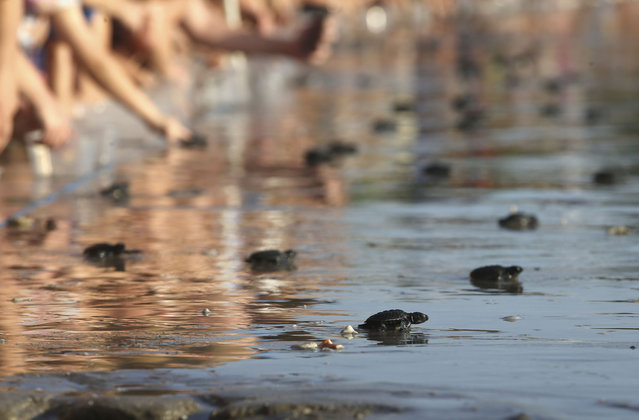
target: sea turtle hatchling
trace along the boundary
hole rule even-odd
[[[428,315],[420,312],[416,312],[408,313],[399,309],[393,309],[377,313],[369,317],[364,324],[360,324],[358,328],[371,330],[398,331],[404,331],[409,329],[412,324],[419,324],[425,322],[429,319]]]
[[[250,264],[252,270],[258,272],[290,271],[296,270],[294,260],[297,253],[292,250],[281,251],[277,250],[263,250],[251,254],[245,261]]]
[[[115,244],[103,243],[94,244],[84,249],[83,254],[84,260],[96,266],[108,268],[113,266],[118,271],[125,271],[125,267],[126,257],[129,256],[142,254],[142,250],[132,249],[126,249],[125,244],[120,242]]]
[[[520,231],[537,229],[539,223],[537,217],[533,215],[520,212],[515,212],[503,218],[499,219],[498,223],[500,227],[511,230],[516,230]]]
[[[104,267],[114,267],[118,271],[125,271],[125,261],[123,255],[125,251],[125,245],[122,243],[111,244],[107,243],[96,243],[84,249],[83,254],[84,260],[97,266]]]
[[[520,273],[523,272],[523,268],[519,266],[509,266],[505,267],[500,265],[491,265],[478,268],[470,272],[470,282],[475,286],[484,289],[501,289],[511,293],[523,293],[523,287],[518,280]]]

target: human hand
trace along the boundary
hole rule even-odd
[[[160,128],[159,132],[160,131],[169,143],[176,143],[181,140],[188,141],[193,135],[192,131],[184,126],[180,121],[173,117],[169,116],[164,119],[164,122]]]
[[[43,143],[52,148],[57,148],[62,146],[68,142],[71,137],[73,132],[71,123],[69,118],[57,108],[53,107],[48,107],[40,117],[44,131],[42,141]]]

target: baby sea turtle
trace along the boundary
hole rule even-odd
[[[357,152],[357,145],[336,140],[325,146],[321,146],[310,149],[305,153],[305,161],[307,165],[313,167],[325,163],[329,163],[344,156],[354,154]]]
[[[357,145],[350,143],[344,142],[339,140],[335,140],[328,144],[328,152],[334,157],[353,154],[357,153]]]
[[[484,119],[485,115],[484,110],[480,108],[474,108],[472,109],[466,109],[462,111],[458,120],[455,126],[457,130],[464,132],[468,132],[476,130]]]
[[[308,166],[314,167],[324,163],[329,163],[332,158],[329,152],[321,148],[313,148],[306,151],[304,156],[307,167]]]
[[[421,170],[422,174],[434,178],[441,179],[450,177],[451,168],[449,164],[442,162],[435,161],[428,164],[424,166]]]
[[[393,103],[393,111],[396,112],[415,112],[417,109],[417,105],[414,101],[406,100],[399,100]]]
[[[107,187],[100,190],[100,195],[105,198],[112,200],[115,204],[121,204],[125,203],[129,200],[130,196],[129,191],[129,182],[125,181],[120,181],[114,183]]]
[[[126,254],[141,254],[142,251],[138,250],[126,250],[124,244],[120,242],[115,244],[103,243],[94,244],[84,249],[83,254],[84,260],[100,267],[114,267],[118,271],[125,271],[125,258]]]
[[[408,330],[412,324],[419,324],[425,322],[429,319],[428,315],[420,312],[416,312],[408,313],[402,310],[396,309],[391,309],[377,313],[369,317],[364,324],[360,324],[359,328],[363,329],[374,330],[399,331]]]
[[[543,105],[539,108],[539,114],[544,117],[554,118],[558,117],[562,114],[563,110],[560,104],[550,102]]]
[[[383,118],[379,118],[375,120],[374,119],[372,128],[374,132],[379,133],[388,133],[393,132],[397,130],[397,123],[390,119]]]
[[[475,107],[478,102],[477,97],[470,93],[465,93],[467,94],[462,94],[455,97],[453,99],[451,102],[451,106],[458,111],[463,111],[471,107]]]
[[[292,250],[281,251],[277,250],[263,250],[251,254],[245,261],[250,264],[252,270],[258,272],[289,271],[295,270],[296,268],[294,260],[296,256],[296,252]]]
[[[491,265],[474,269],[470,274],[470,281],[474,286],[485,289],[501,289],[511,293],[523,293],[523,287],[518,280],[518,276],[523,270],[523,268],[519,266],[512,266],[506,267],[499,265]]]
[[[618,170],[614,169],[602,169],[594,173],[592,179],[594,183],[600,185],[612,185],[621,183],[623,181],[624,175],[623,171]]]
[[[499,219],[498,223],[500,227],[511,230],[535,230],[538,226],[538,220],[535,215],[517,212],[509,215],[509,216]]]
[[[107,243],[97,243],[85,248],[83,252],[83,256],[86,261],[101,267],[115,267],[116,271],[125,271],[125,262],[123,256],[125,249],[125,245],[122,243],[111,244]]]

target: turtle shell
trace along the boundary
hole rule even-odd
[[[517,230],[521,231],[526,230],[532,230],[537,229],[538,225],[539,225],[538,220],[534,215],[522,213],[513,213],[503,218],[499,219],[498,223],[500,227],[511,230]]]
[[[501,289],[513,293],[523,293],[523,287],[518,280],[519,275],[523,270],[523,268],[519,266],[510,266],[506,267],[499,265],[492,265],[478,268],[471,271],[470,276],[471,284],[482,289]]]
[[[429,316],[418,312],[408,313],[402,310],[396,309],[391,309],[377,313],[369,317],[364,324],[359,325],[359,328],[375,330],[406,330],[410,328],[411,324],[421,323],[427,321]]]
[[[125,250],[125,245],[122,243],[118,243],[114,245],[107,243],[98,243],[88,247],[83,250],[83,255],[86,260],[95,262],[122,255]]]
[[[83,252],[83,256],[86,262],[102,267],[114,267],[118,271],[125,271],[125,260],[123,254],[127,252],[123,243],[118,243],[114,245],[107,243],[97,243],[86,248]]]

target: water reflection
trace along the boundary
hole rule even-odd
[[[600,284],[636,279],[634,256],[636,244],[605,242],[600,226],[636,223],[637,142],[626,133],[636,130],[635,106],[639,61],[631,38],[638,30],[628,16],[639,11],[637,3],[625,2],[581,8],[542,8],[539,1],[477,14],[450,17],[452,2],[439,2],[428,26],[391,25],[413,19],[397,9],[381,37],[345,28],[346,37],[329,67],[296,76],[282,64],[256,62],[256,68],[283,79],[273,85],[254,80],[259,91],[251,105],[223,112],[212,87],[194,100],[203,108],[197,121],[201,132],[212,133],[207,150],[172,149],[123,166],[107,179],[128,179],[127,200],[112,202],[94,193],[70,195],[36,211],[38,220],[54,217],[58,229],[5,230],[0,245],[0,339],[0,365],[6,374],[52,370],[88,370],[145,367],[214,366],[253,357],[264,341],[282,342],[324,339],[339,321],[366,313],[372,303],[395,301],[434,305],[442,314],[436,322],[459,324],[447,336],[434,338],[432,333],[366,333],[349,343],[354,349],[369,341],[389,346],[467,340],[502,331],[472,327],[491,308],[532,299],[545,311],[557,310],[549,304],[576,295],[594,303],[633,303]],[[532,275],[529,284],[543,293],[507,296],[499,290],[471,291],[464,274],[473,266],[503,258],[549,269]],[[87,265],[80,254],[87,245],[106,241],[144,250],[144,258],[131,260],[122,272]],[[251,273],[244,259],[255,249],[297,249],[299,271],[265,276]],[[4,216],[24,206],[31,194],[24,162],[8,166],[2,175],[0,210]],[[524,237],[499,230],[495,222],[511,204],[527,204],[543,221],[538,230]],[[306,165],[305,152],[329,145],[336,139],[357,145],[358,153],[335,164]],[[593,186],[592,175],[604,167],[628,169],[624,184]],[[604,330],[625,331],[627,316]],[[554,330],[540,320],[548,335],[571,335],[564,330]],[[103,189],[109,182],[97,180],[91,191]],[[515,337],[504,332],[503,342]]]
[[[423,333],[406,331],[369,331],[363,334],[368,340],[377,342],[378,345],[393,346],[400,345],[423,344],[428,344],[429,335]]]

